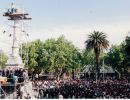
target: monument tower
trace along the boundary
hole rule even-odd
[[[13,35],[12,33],[13,37],[12,50],[12,52],[8,60],[7,59],[6,68],[24,68],[24,63],[23,65],[22,58],[20,57],[19,48],[20,50],[20,46],[19,39],[20,41],[19,37],[20,38],[21,27],[20,25],[21,21],[26,20],[31,20],[31,18],[27,17],[29,14],[24,12],[20,9],[13,4],[15,3],[12,3],[11,6],[11,8],[6,11],[3,16],[10,18],[8,20],[12,21],[13,23]]]

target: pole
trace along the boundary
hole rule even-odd
[[[14,49],[15,47],[14,48],[16,36],[15,29],[16,28],[15,23],[16,23],[14,19],[13,31],[13,40],[12,53],[13,57],[14,55]]]
[[[97,83],[97,75],[98,77],[97,73],[98,74],[96,70],[98,69],[94,70],[96,71],[95,74],[96,72],[95,78],[96,76],[96,85]],[[94,63],[94,68],[95,66],[95,61]]]
[[[96,73],[96,85],[97,83],[97,71]]]
[[[104,65],[104,58],[103,61],[103,83],[104,81],[104,68],[105,70]]]

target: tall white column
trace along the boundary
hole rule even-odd
[[[23,65],[22,58],[21,59],[19,51],[20,47],[20,38],[21,28],[19,22],[20,24],[19,20],[14,20],[13,31],[13,38],[12,49],[12,53],[8,60],[6,64],[8,69],[8,67],[13,68],[24,68],[24,63]]]
[[[19,44],[20,30],[21,30],[20,27],[19,23],[16,19],[14,22],[13,31],[13,39],[12,52],[12,56],[17,57],[19,57]]]

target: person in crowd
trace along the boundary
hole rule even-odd
[[[23,70],[23,76],[24,82],[28,82],[29,80],[28,74],[27,70]]]
[[[0,76],[2,76],[2,70],[0,70]]]
[[[6,71],[2,70],[2,76],[5,77],[5,72]]]

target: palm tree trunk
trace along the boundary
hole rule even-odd
[[[96,55],[96,79],[99,79],[100,70],[99,69],[99,53],[98,52],[94,55]]]

